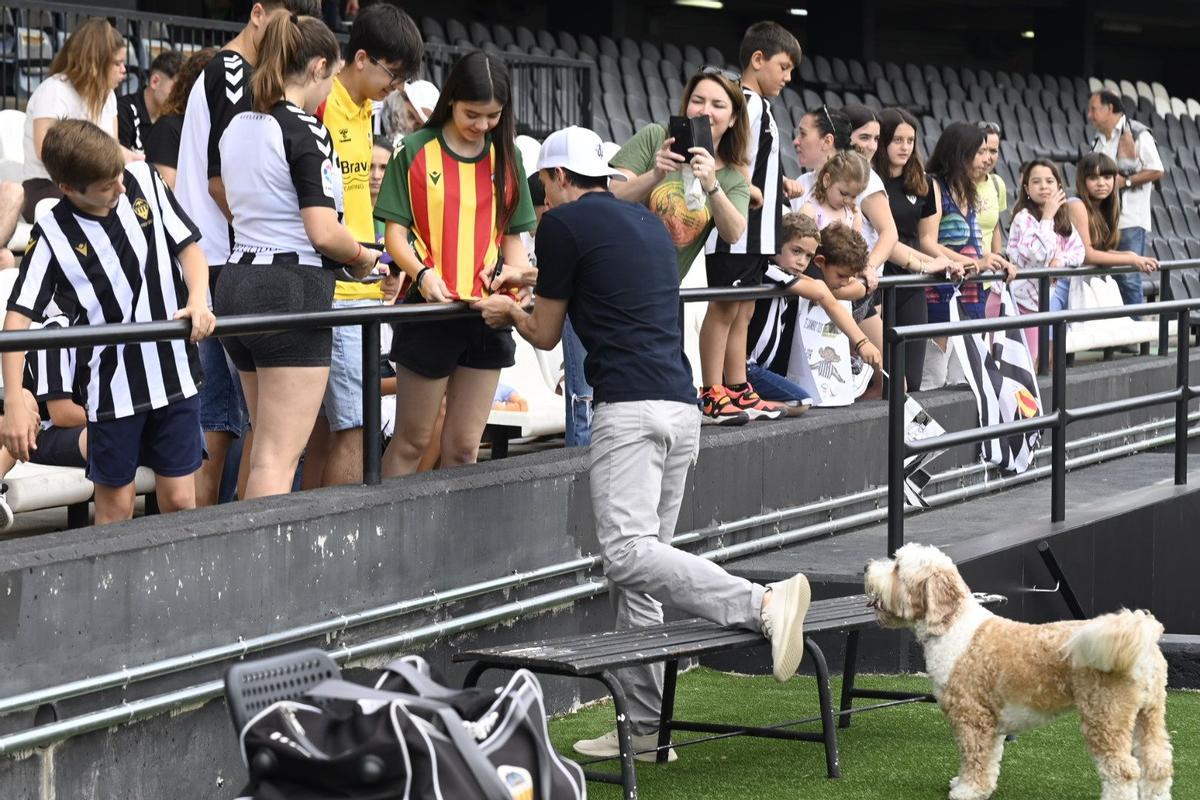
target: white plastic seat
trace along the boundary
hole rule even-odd
[[[1153,91],[1147,82],[1140,80],[1136,82],[1137,96],[1144,97],[1149,100],[1153,101],[1154,97]]]
[[[24,164],[24,128],[26,120],[26,115],[24,111],[13,109],[0,110],[0,160],[15,162],[19,164]]]
[[[1120,90],[1122,95],[1136,98],[1138,95],[1137,89],[1133,83],[1126,79],[1122,79],[1119,83]]]
[[[556,382],[553,378],[551,366],[562,363],[561,344],[552,350],[545,359],[540,359],[537,350],[520,336],[515,336],[516,343],[515,364],[501,371],[500,383],[510,386],[528,403],[528,411],[512,411],[492,410],[488,419],[488,425],[517,429],[519,438],[560,434],[565,431],[565,402],[563,396],[555,393]],[[547,363],[544,369],[543,360]]]
[[[1194,117],[1194,118],[1200,116],[1200,101],[1198,101],[1194,98],[1188,98],[1186,102],[1187,110],[1188,115]]]
[[[540,153],[541,145],[538,140],[530,136],[522,134],[516,137],[515,142],[517,148],[521,154],[523,166],[527,176],[531,176],[535,174],[537,170],[537,164]]]
[[[1178,117],[1185,117],[1188,113],[1188,108],[1186,103],[1181,98],[1175,97],[1170,97],[1171,113]]]
[[[1170,96],[1165,87],[1162,83],[1155,81],[1150,84],[1155,98],[1169,98]]]
[[[1103,81],[1095,77],[1090,77],[1087,79],[1089,91],[1093,93],[1101,91],[1104,87]]]

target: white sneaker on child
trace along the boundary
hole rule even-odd
[[[803,657],[804,647],[803,631],[805,618],[811,599],[811,589],[804,573],[798,573],[787,580],[770,584],[766,587],[770,595],[770,603],[764,603],[761,613],[762,633],[771,641],[774,678],[783,683],[795,674]]]

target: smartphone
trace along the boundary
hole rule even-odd
[[[711,156],[715,151],[711,131],[711,121],[709,115],[702,115],[695,117],[671,116],[669,123],[669,135],[675,139],[670,149],[689,162],[693,155],[689,150],[696,147],[704,148]]]
[[[674,141],[671,146],[671,151],[681,156],[685,161],[689,161],[692,155],[689,151],[692,146],[692,129],[688,118],[681,116],[671,116],[669,121],[668,134]]]

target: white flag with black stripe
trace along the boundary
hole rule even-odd
[[[955,337],[953,347],[968,383],[976,397],[980,428],[1035,417],[1042,415],[1042,404],[1034,367],[1022,328],[987,334],[966,334]],[[1029,468],[1041,439],[1041,430],[987,439],[981,445],[981,458],[1007,472],[1022,473]],[[1001,292],[1001,317],[1016,317],[1018,312],[1007,286]],[[955,322],[968,319],[961,307],[961,297],[956,293],[949,305],[950,321]]]

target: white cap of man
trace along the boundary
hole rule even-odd
[[[574,126],[553,132],[542,144],[537,165],[538,170],[560,168],[568,170],[579,175],[591,177],[611,177],[625,180],[626,176],[608,165],[601,137],[590,129]]]
[[[421,123],[425,123],[436,106],[440,96],[440,91],[433,83],[424,80],[408,81],[404,87],[405,96],[412,105],[419,117]]]

